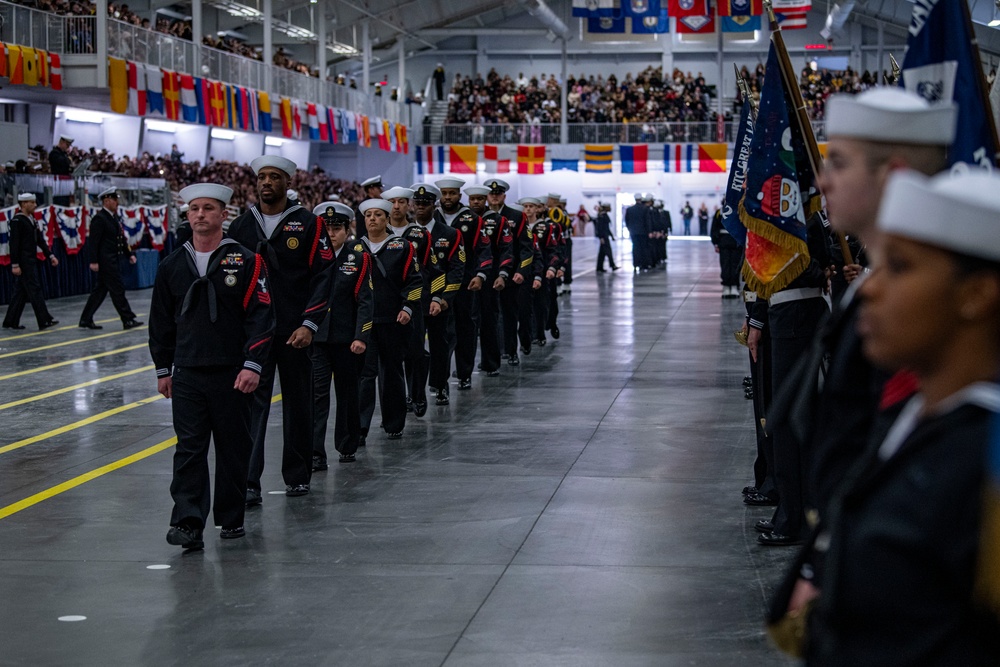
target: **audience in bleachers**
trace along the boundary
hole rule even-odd
[[[872,73],[867,70],[860,74],[849,67],[843,71],[820,69],[814,70],[807,66],[801,71],[799,83],[809,117],[814,120],[825,120],[825,106],[827,98],[831,95],[837,93],[857,94],[870,88],[881,84],[878,73]],[[755,99],[759,101],[759,97],[765,69],[763,64],[758,64],[753,74],[745,65],[741,70],[741,74],[746,80]],[[742,95],[738,89],[735,104],[736,109],[742,102]]]

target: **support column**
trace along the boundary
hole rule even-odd
[[[663,46],[663,50],[661,63],[664,81],[672,81],[673,59],[673,33],[662,35],[658,35],[662,38]]]
[[[567,47],[567,41],[564,37],[561,41],[561,86],[562,90],[561,101],[560,140],[562,144],[568,144],[568,94],[569,92],[567,82],[568,78]]]
[[[404,104],[406,99],[406,71],[405,36],[401,35],[398,38],[397,45],[399,58],[398,65],[398,91],[397,100],[400,104]]]
[[[192,18],[193,62],[193,73],[197,76],[201,76],[202,54],[201,46],[203,37],[204,37],[202,19],[203,9],[202,0],[192,0],[191,10]]]
[[[318,25],[316,30],[318,39],[317,46],[316,62],[320,75],[320,80],[325,81],[327,77],[326,66],[327,62],[326,37],[326,22],[327,24],[326,12],[327,0],[319,0],[317,8],[319,15]]]
[[[272,34],[272,0],[263,0],[263,58],[265,65],[265,77],[266,89],[272,97],[275,92],[273,84],[273,60],[274,52]]]
[[[718,73],[717,96],[718,107],[717,112],[720,118],[724,116],[724,94],[725,88],[724,83],[725,73],[723,65],[723,48],[724,50],[723,34],[720,25],[717,29],[717,59]]]
[[[107,50],[108,20],[107,14],[108,10],[108,0],[96,0],[95,20],[96,40],[95,46],[98,57],[98,65],[96,74],[97,88],[106,88],[108,84],[107,58],[108,54]]]
[[[877,39],[876,62],[876,69],[877,73],[876,78],[877,85],[882,85],[882,81],[884,40],[884,25],[880,20],[877,24]]]
[[[369,23],[366,19],[362,24],[362,63],[363,67],[362,72],[362,90],[366,96],[371,96],[370,83],[370,70],[372,54],[371,51],[371,45],[369,29]]]

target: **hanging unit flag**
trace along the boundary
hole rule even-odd
[[[658,16],[648,16],[641,18],[631,18],[632,34],[660,34],[669,33],[670,27],[670,19],[666,9],[661,8]]]
[[[752,105],[745,102],[742,110],[734,148],[734,156],[727,183],[722,209],[722,224],[740,246],[746,246],[746,228],[740,218],[738,210],[744,191],[750,156],[750,149],[753,139],[755,124],[752,113]]]
[[[715,26],[714,15],[711,14],[707,15],[694,15],[681,17],[676,19],[676,31],[680,34],[711,34],[715,32]]]
[[[147,89],[146,93],[147,111],[148,115],[163,117],[165,116],[165,102],[162,89],[163,79],[163,75],[160,69],[156,67],[148,65],[144,65],[146,72],[146,85]]]
[[[502,174],[509,173],[513,154],[511,147],[507,145],[494,145],[486,144],[484,147],[484,159],[486,172],[492,174]]]
[[[535,175],[544,173],[544,164],[546,153],[546,147],[543,145],[518,145],[517,151],[518,173]]]
[[[109,56],[108,61],[109,72],[108,79],[108,84],[110,92],[110,102],[111,110],[120,114],[124,114],[128,110],[129,102],[128,69],[127,61]],[[14,82],[12,77],[10,82]]]
[[[732,33],[749,32],[758,31],[762,29],[762,20],[760,16],[723,16],[719,18],[722,32]]]
[[[599,145],[589,144],[584,146],[585,162],[585,171],[591,173],[611,173],[614,149],[614,145]]]
[[[418,173],[422,175],[427,174],[437,174],[444,173],[445,155],[443,144],[436,146],[426,146],[418,147],[416,154],[417,161]]]
[[[601,16],[592,16],[587,19],[587,32],[595,34],[604,34],[625,33],[625,17]]]
[[[720,17],[725,16],[731,17],[738,16],[759,16],[763,14],[763,0],[717,0],[717,12]]]
[[[922,0],[914,5],[910,26],[906,53],[902,66],[902,83],[906,90],[919,94],[930,102],[953,100],[958,106],[957,134],[948,152],[949,164],[964,163],[988,168],[994,164],[997,151],[995,131],[987,104],[988,92],[985,88],[979,60],[972,46],[973,35],[966,14],[968,7],[961,5],[966,0],[939,0],[932,2]]]
[[[621,173],[626,174],[638,174],[647,173],[648,147],[645,143],[640,145],[620,145],[619,150],[621,165]]]
[[[166,70],[162,70],[162,88],[164,100],[165,116],[171,120],[180,120],[181,116],[181,90],[180,75],[176,72]]]
[[[454,173],[471,174],[475,174],[477,169],[478,145],[450,145],[449,150],[450,172]]]
[[[647,17],[658,18],[660,13],[660,0],[621,0],[621,5],[622,15],[640,20]]]
[[[585,18],[595,16],[607,16],[618,15],[621,10],[621,2],[629,2],[629,0],[573,0],[572,5],[572,16]]]
[[[668,14],[672,17],[679,19],[685,17],[702,17],[710,15],[710,9],[708,0],[669,0],[667,5],[668,9]]]
[[[776,14],[785,13],[799,14],[807,12],[811,10],[811,0],[772,0],[772,8]]]

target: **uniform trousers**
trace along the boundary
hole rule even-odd
[[[563,284],[568,285],[572,283],[572,251],[573,243],[571,233],[571,228],[565,230],[565,266],[564,264],[565,274],[562,280]]]
[[[517,356],[519,341],[522,348],[530,352],[532,336],[532,296],[534,291],[531,287],[531,280],[530,276],[525,282],[519,285],[511,281],[500,294],[500,301],[503,314],[503,325],[504,351],[513,358]]]
[[[428,383],[431,388],[439,390],[447,388],[451,370],[451,358],[456,346],[454,301],[452,306],[435,317],[425,316],[425,322],[429,351],[429,366]]]
[[[112,302],[122,321],[126,322],[137,319],[125,295],[125,290],[121,275],[120,264],[124,263],[119,260],[111,263],[99,262],[99,269],[93,276],[92,289],[80,318],[80,323],[88,323],[93,322],[94,316],[108,294],[110,294]]]
[[[729,287],[737,287],[740,283],[740,271],[742,264],[742,253],[734,238],[725,235],[719,242],[719,255],[721,278],[722,285]]]
[[[39,268],[35,262],[20,264],[21,274],[16,279],[11,299],[2,325],[9,327],[18,326],[26,303],[30,302],[32,306],[39,327],[49,322],[52,318],[47,309],[44,299],[39,273]]]
[[[426,331],[424,323],[425,315],[421,312],[415,312],[411,317],[411,321],[406,333],[404,358],[405,384],[406,395],[415,403],[427,404],[426,389],[429,368],[429,354],[425,347]],[[421,303],[421,308],[425,307]]]
[[[638,232],[633,234],[630,229],[630,233],[632,244],[632,260],[634,269],[649,268],[650,264],[649,241],[647,236]]]
[[[464,289],[459,292],[453,303],[455,334],[455,365],[458,379],[470,379],[475,366],[475,360],[478,347],[480,321],[480,310],[479,306],[481,291],[474,292]]]
[[[216,467],[215,482],[214,525],[230,528],[243,526],[249,462],[253,443],[250,431],[252,396],[234,389],[235,380],[241,369],[230,367],[186,367],[174,369],[172,381],[172,404],[173,424],[177,439],[173,460],[173,475],[170,491],[174,504],[171,517],[171,525],[185,524],[205,528],[211,504],[210,476],[208,454],[210,441],[214,441]]]
[[[405,425],[406,411],[406,393],[403,369],[404,350],[413,326],[412,322],[405,326],[394,322],[374,324],[366,353],[360,381],[360,428],[362,434],[367,435],[370,429],[374,413],[376,394],[376,380],[378,387],[378,398],[382,416],[382,426],[387,433],[402,432]]]
[[[545,331],[550,328],[551,314],[556,298],[557,278],[550,279],[542,277],[542,285],[539,289],[532,292],[532,301],[534,321],[534,340],[545,340]]]
[[[336,399],[336,411],[334,436],[335,450],[344,455],[357,453],[361,431],[360,422],[360,376],[365,360],[365,355],[352,353],[349,343],[314,343],[309,349],[312,362],[313,381],[313,455],[325,461],[327,457],[325,442],[330,411],[330,399],[331,375]]]
[[[772,437],[761,422],[766,416],[770,407],[772,394],[771,377],[771,344],[769,332],[765,326],[758,346],[756,363],[750,356],[751,377],[753,390],[753,404],[756,432],[757,454],[753,465],[755,485],[759,493],[776,498],[777,492],[773,481],[774,457]]]
[[[606,258],[612,268],[617,268],[614,261],[612,243],[611,238],[600,239],[599,252],[597,258],[597,270],[600,271],[604,270],[604,262]]]
[[[282,398],[281,405],[282,413],[283,447],[281,472],[284,481],[287,486],[306,485],[310,483],[313,442],[312,425],[313,421],[312,370],[308,349],[296,349],[284,343],[288,336],[275,335],[276,344],[270,361],[263,366],[260,383],[255,393],[251,422],[254,442],[247,487],[259,491],[264,464],[264,456],[266,429],[270,410],[276,369],[280,379]]]
[[[501,355],[499,335],[499,295],[490,285],[485,284],[479,295],[480,331],[481,364],[483,372],[491,372],[499,369],[501,361]]]

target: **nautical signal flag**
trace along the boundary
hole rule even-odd
[[[621,163],[621,173],[626,174],[639,174],[648,172],[647,164],[648,158],[648,145],[643,144],[639,145],[623,145],[619,146],[619,152]]]
[[[25,46],[21,46],[23,74],[23,79],[22,83],[25,85],[34,86],[38,85],[39,81],[39,74],[37,58],[37,54],[33,48]]]
[[[611,173],[614,149],[614,145],[599,145],[589,144],[584,146],[585,164],[585,171],[591,173]]]
[[[506,145],[492,145],[486,144],[484,147],[484,159],[486,172],[492,174],[505,174],[510,172],[512,157],[512,150],[510,146]]]
[[[552,145],[551,164],[551,171],[563,170],[579,171],[579,163],[580,151],[578,147],[574,145]]]
[[[122,114],[126,113],[129,104],[128,65],[125,60],[112,57],[108,57],[108,64],[109,69],[108,80],[108,84],[110,92],[110,104],[112,111]]]
[[[128,62],[128,95],[127,114],[143,116],[146,114],[146,71],[143,64],[132,62]]]
[[[271,106],[269,94],[265,92],[258,92],[258,105],[259,111],[258,122],[259,130],[263,132],[272,132],[273,127]]]
[[[166,117],[171,120],[180,120],[180,77],[178,73],[163,69],[162,71],[162,90],[164,101],[164,112]]]
[[[54,90],[62,90],[62,81],[61,58],[59,54],[53,53],[49,53],[49,75],[50,87]],[[0,60],[2,60],[2,54],[0,54]]]
[[[725,143],[702,143],[698,145],[698,170],[702,173],[726,173],[726,161],[728,145]]]
[[[163,76],[161,70],[157,67],[145,65],[146,73],[146,92],[147,114],[151,116],[157,116],[161,117],[165,116],[165,101],[162,88],[163,82]]]
[[[409,154],[408,135],[407,126],[401,123],[396,125],[397,139],[397,151],[405,154]]]
[[[542,145],[518,145],[517,154],[518,173],[534,175],[544,173],[544,164],[546,153],[546,146]]]
[[[194,79],[191,75],[185,74],[179,75],[180,89],[180,101],[183,120],[189,122],[198,122],[197,97],[194,86]]]
[[[478,149],[478,145],[450,145],[449,150],[450,172],[454,173],[471,174],[475,174],[477,170]]]
[[[282,135],[287,138],[291,138],[293,134],[293,125],[291,100],[286,97],[282,97],[280,101],[280,114],[282,129]]]
[[[710,15],[710,9],[708,0],[668,0],[668,14],[672,17],[680,19],[686,17],[704,17]]]
[[[437,146],[426,146],[418,147],[416,154],[418,171],[418,174],[437,174],[444,173],[445,157],[444,145]]]
[[[753,16],[759,16],[763,14],[763,4],[762,0],[717,0],[717,12],[720,17]]]

